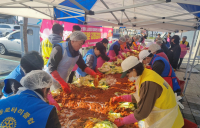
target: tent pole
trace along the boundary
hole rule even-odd
[[[101,4],[105,4],[104,5],[108,10],[109,8],[106,3],[102,0],[99,0],[103,3]],[[118,23],[120,23],[116,16],[115,16],[113,12],[111,12],[111,13]]]
[[[122,20],[124,11],[121,11],[121,16],[120,23],[122,23]],[[123,8],[124,6],[124,0],[123,1]]]
[[[190,81],[190,76],[194,65],[195,59],[197,55],[199,49],[200,43],[200,42],[199,40],[197,48],[194,59],[193,60],[193,61],[190,71],[186,84],[184,90],[183,94],[185,94],[186,89],[188,84],[189,79]]]
[[[195,29],[192,42],[191,49],[189,55],[188,62],[186,68],[185,77],[182,79],[186,80],[187,75],[187,71],[189,64],[192,52],[194,43],[194,41],[197,29],[196,31]],[[194,59],[195,59],[195,58],[194,57]]]
[[[145,2],[139,4],[129,5],[130,6],[119,7],[108,9],[101,10],[97,11],[95,11],[95,14],[110,13],[110,12],[119,11],[132,8],[141,7],[153,5],[157,4],[166,3],[166,0],[161,0],[157,1]]]

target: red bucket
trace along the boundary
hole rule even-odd
[[[181,89],[181,93],[182,93],[184,89],[185,81],[181,80],[180,81],[177,77],[177,80]]]
[[[186,82],[182,80],[178,80],[181,81],[179,83],[181,90],[181,92],[183,92],[185,83]]]
[[[198,128],[197,124],[194,123],[186,119],[184,119],[184,126],[181,128]]]

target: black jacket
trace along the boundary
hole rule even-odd
[[[171,44],[171,48],[169,50],[167,55],[170,63],[173,68],[176,69],[178,64],[178,62],[181,52],[181,48],[179,44]]]
[[[168,53],[168,49],[169,50],[167,46],[163,43],[161,46],[161,48],[167,56]]]

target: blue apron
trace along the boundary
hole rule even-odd
[[[90,49],[83,58],[83,59],[85,62],[86,64],[86,59],[88,55],[93,55],[94,56],[94,60],[92,68],[94,70],[96,68],[97,62],[97,57],[94,52],[94,49]],[[86,73],[79,68],[78,67],[77,72],[78,74],[83,77],[87,75]]]
[[[173,69],[167,60],[162,57],[158,56],[159,55],[154,55],[154,56],[150,63],[151,67],[153,67],[154,62],[158,60],[160,60],[164,62],[165,66],[165,67],[161,75],[165,80],[167,80],[164,78],[168,78],[168,79],[169,80],[169,77],[170,78],[172,84],[173,90],[174,92],[179,89],[180,89],[180,87],[177,80],[176,75]],[[170,85],[171,85],[170,82],[170,81],[167,81]]]
[[[120,45],[118,41],[117,41],[111,45],[107,54],[108,55],[109,55],[109,51],[111,50],[115,50],[112,48],[116,45],[117,45],[119,49],[120,47]]]
[[[2,128],[7,125],[10,124],[8,125],[12,128],[45,128],[46,126],[47,121],[49,117],[49,115],[52,110],[54,106],[48,104],[39,98],[39,97],[34,91],[30,90],[26,90],[26,91],[21,92],[21,94],[12,96],[6,99],[4,99],[0,100],[0,123],[0,128]]]
[[[19,82],[20,84],[20,79],[21,81],[22,77],[26,76],[25,75],[21,68],[20,69],[20,65],[18,65],[6,78],[4,81],[4,86],[2,90],[3,95],[6,97],[7,97],[13,94],[13,92],[9,93],[5,90],[8,90],[8,86],[7,83],[9,79],[13,79]]]

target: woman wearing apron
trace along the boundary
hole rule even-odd
[[[175,95],[173,91],[167,82],[159,75],[153,71],[145,68],[143,66],[136,57],[132,56],[124,60],[121,65],[123,70],[123,73],[121,78],[125,77],[127,75],[130,81],[136,81],[136,91],[133,96],[131,95],[125,95],[111,98],[111,103],[114,104],[120,102],[132,102],[134,96],[136,100],[138,108],[134,111],[134,113],[122,118],[117,119],[113,122],[119,127],[123,125],[134,123],[144,119],[145,124],[145,128],[181,128],[184,124],[183,118],[177,104]]]
[[[189,50],[190,49],[189,44],[190,43],[186,41],[187,37],[188,36],[183,36],[181,43],[180,41],[181,52],[179,62],[177,68],[179,69],[181,64],[182,64],[183,59],[187,52],[187,50]]]

